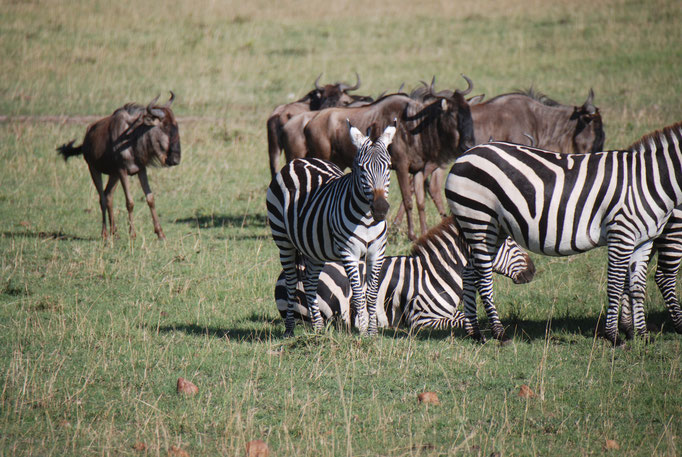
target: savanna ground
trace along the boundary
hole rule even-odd
[[[606,278],[604,249],[566,259],[536,257],[537,280],[523,287],[496,279],[500,313],[515,341],[509,346],[475,344],[460,331],[410,334],[398,329],[367,339],[332,329],[318,336],[299,325],[295,339],[283,340],[283,323],[274,307],[273,285],[281,267],[265,221],[264,194],[269,182],[264,121],[274,106],[305,94],[322,71],[322,82],[363,78],[360,93],[373,95],[437,76],[437,88],[465,87],[461,72],[474,79],[476,93],[495,94],[531,86],[566,104],[582,104],[591,86],[605,121],[607,148],[624,147],[650,131],[681,120],[682,31],[678,1],[597,1],[361,2],[267,1],[237,2],[0,1],[0,114],[10,117],[0,124],[0,455],[181,455],[244,455],[245,442],[262,438],[275,456],[593,455],[678,455],[682,425],[680,336],[673,333],[658,291],[650,280],[647,299],[648,322],[657,328],[655,344],[630,343],[629,350],[613,349],[593,335],[604,310]],[[84,123],[17,121],[13,116],[104,116],[127,101],[146,102],[170,89],[176,92],[175,114],[204,120],[180,121],[183,158],[180,167],[149,172],[167,242],[157,242],[140,188],[134,178],[136,239],[129,240],[122,191],[115,197],[120,236],[112,242],[101,242],[97,197],[83,159],[58,160],[54,147],[84,134]],[[409,251],[405,232],[392,229],[388,250],[391,255]],[[199,386],[199,395],[186,398],[175,393],[178,376]],[[436,391],[441,405],[417,404],[418,392]],[[524,383],[536,394],[532,399],[517,395]],[[397,182],[390,196],[397,207]],[[439,219],[431,204],[430,223]]]

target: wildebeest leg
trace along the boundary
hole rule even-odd
[[[146,200],[150,210],[152,217],[155,232],[160,240],[165,240],[166,238],[161,227],[159,219],[157,213],[155,209],[155,201],[154,196],[151,189],[149,185],[148,179],[145,168],[142,168],[138,174],[141,186],[145,194]]]
[[[396,213],[396,215],[393,221],[393,225],[398,226],[402,223],[402,219],[405,213],[405,206],[401,198],[401,202],[398,209]],[[409,176],[411,187],[413,183],[412,175]],[[414,188],[412,186],[411,191],[412,192],[414,192]]]
[[[133,219],[133,214],[134,204],[130,190],[129,185],[128,176],[125,170],[119,170],[119,177],[121,181],[126,201],[126,206],[128,214],[129,228],[129,234],[131,238],[136,238],[136,233],[134,228]]]
[[[430,172],[428,163],[425,172],[425,179],[430,178],[428,190],[429,193],[436,206],[439,213],[442,217],[447,217],[447,213],[445,209],[442,196],[443,192],[443,178],[446,174],[446,170],[441,167],[437,167]]]
[[[104,196],[103,186],[102,181],[102,174],[93,168],[89,164],[89,170],[94,184],[98,193],[99,202],[101,211],[102,223],[102,228],[101,235],[103,239],[106,239],[108,235],[107,231],[106,222],[106,213],[107,209],[106,200]]]
[[[424,178],[424,174],[421,170],[414,175],[413,182],[414,191],[416,199],[418,212],[420,223],[421,235],[423,235],[427,232],[428,228],[426,223],[425,206]]]
[[[400,189],[405,210],[408,228],[408,238],[413,241],[416,240],[412,223],[411,213],[412,209],[412,188],[409,177],[410,177],[407,167],[402,167],[396,170]]]
[[[113,194],[119,180],[118,176],[112,173],[109,177],[106,187],[103,192],[106,207],[109,217],[110,230],[111,236],[114,236],[116,232],[116,227],[114,218],[113,205],[113,201],[114,197]]]

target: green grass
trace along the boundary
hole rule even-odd
[[[530,85],[565,104],[581,104],[592,86],[605,123],[607,148],[625,147],[649,131],[681,120],[682,59],[679,7],[675,1],[521,2],[511,0],[445,4],[400,0],[373,5],[356,1],[327,4],[305,0],[277,2],[75,2],[57,1],[2,2],[0,23],[0,115],[104,115],[128,101],[146,102],[170,89],[178,95],[173,108],[178,116],[198,116],[207,120],[180,123],[183,158],[179,168],[150,170],[150,178],[167,243],[157,242],[138,181],[133,179],[137,240],[127,237],[125,204],[120,190],[115,201],[120,237],[103,244],[96,194],[83,159],[58,160],[54,147],[84,134],[85,125],[7,121],[0,125],[0,455],[166,455],[176,445],[193,455],[243,455],[246,441],[264,439],[274,455],[416,456],[459,455],[602,455],[607,438],[621,446],[613,455],[678,455],[682,424],[680,337],[673,332],[658,290],[650,279],[647,299],[648,322],[658,327],[655,344],[632,343],[629,350],[614,350],[593,336],[606,298],[606,255],[603,249],[567,259],[536,257],[537,280],[523,287],[500,278],[495,281],[501,318],[515,337],[512,346],[476,345],[460,331],[409,334],[400,329],[365,339],[332,328],[320,336],[299,325],[296,339],[283,340],[283,324],[274,306],[273,288],[281,266],[265,220],[264,194],[269,181],[264,122],[274,106],[306,93],[320,72],[324,81],[363,79],[362,93],[376,95],[406,82],[408,89],[436,74],[438,88],[465,87],[461,72],[474,79],[476,93],[496,94]],[[389,254],[410,250],[403,228],[390,232]],[[187,399],[174,393],[178,376],[198,384],[199,395]],[[437,392],[441,406],[418,405],[416,395],[425,390]],[[516,394],[524,383],[538,395],[526,400]],[[148,446],[143,453],[132,448],[140,440]],[[397,181],[390,198],[397,209]],[[431,204],[430,223],[439,219]]]

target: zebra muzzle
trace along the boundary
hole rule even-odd
[[[372,216],[375,221],[383,221],[386,217],[390,206],[385,196],[385,192],[382,190],[374,190],[374,197],[370,205],[370,209]]]

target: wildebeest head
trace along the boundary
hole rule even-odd
[[[328,84],[323,86],[319,86],[319,81],[322,75],[321,73],[315,81],[315,89],[308,93],[307,97],[310,101],[310,110],[313,111],[331,107],[342,106],[348,105],[356,101],[354,97],[348,94],[349,91],[356,90],[360,87],[361,82],[358,74],[356,72],[356,84],[352,86],[345,83]]]
[[[433,90],[434,79],[429,87],[430,96],[438,100],[439,104],[433,106],[441,111],[438,117],[440,126],[439,131],[441,135],[446,135],[443,139],[444,143],[454,144],[458,145],[459,152],[463,152],[475,145],[473,122],[469,105],[465,98],[473,89],[473,83],[468,77],[462,75],[468,84],[467,90],[458,90],[453,91],[446,90],[435,93]]]
[[[390,182],[390,172],[391,158],[388,151],[388,147],[391,143],[396,131],[396,121],[391,125],[387,126],[381,136],[373,142],[370,137],[363,134],[348,122],[351,140],[358,151],[354,160],[352,172],[357,183],[370,205],[370,211],[374,220],[379,222],[384,220],[390,207],[387,199]]]
[[[573,144],[574,152],[579,153],[583,153],[598,152],[603,150],[605,135],[603,129],[602,119],[598,108],[593,105],[594,93],[592,89],[590,89],[588,96],[583,105],[579,107],[575,107],[570,119],[576,121],[576,128],[573,135]]]
[[[142,136],[142,143],[145,150],[146,158],[150,161],[155,161],[166,166],[174,166],[179,164],[181,159],[181,149],[178,125],[170,107],[175,97],[172,91],[171,91],[169,100],[162,106],[157,105],[158,96],[150,102],[142,113],[140,113],[140,121],[145,127],[145,131]]]

